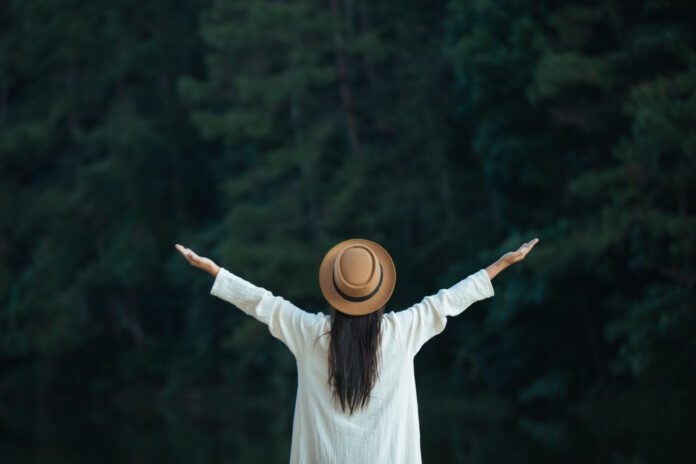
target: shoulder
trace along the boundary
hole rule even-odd
[[[396,323],[397,319],[397,312],[393,311],[385,312],[383,315],[383,322],[385,322],[388,324],[392,324]]]
[[[404,334],[407,333],[407,328],[409,324],[406,319],[406,311],[402,310],[397,311],[391,311],[383,313],[382,324],[382,331],[384,339],[389,341],[388,344],[392,346],[392,350],[396,349],[401,354],[406,353],[404,342]]]
[[[323,336],[326,335],[331,331],[331,316],[323,313],[322,311],[318,313],[307,313],[306,319],[303,325],[303,336],[307,345],[313,348],[317,348],[317,342],[320,342],[318,346],[321,346],[323,350],[328,349],[328,339]]]
[[[305,319],[304,323],[309,332],[314,335],[317,335],[323,332],[330,330],[331,324],[331,316],[326,314],[322,312],[314,313],[306,312],[304,317]]]
[[[382,322],[385,332],[397,333],[401,330],[400,327],[406,324],[405,319],[405,311],[401,310],[402,311],[390,311],[383,314]]]
[[[393,311],[385,312],[383,316],[383,320],[388,326],[392,326],[396,327],[408,323],[412,316],[410,308],[397,311]]]
[[[319,313],[312,313],[312,314],[314,318],[314,323],[321,326],[329,326],[330,328],[331,316],[322,312],[317,312]]]

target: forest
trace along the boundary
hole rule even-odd
[[[328,311],[317,281],[318,263],[333,244],[353,236],[377,241],[391,253],[397,268],[397,285],[387,309],[397,311],[454,284],[535,236],[541,240],[525,262],[494,278],[495,298],[475,304],[455,319],[416,356],[417,390],[423,405],[500,401],[540,418],[581,405],[623,405],[634,411],[654,411],[660,423],[695,431],[696,387],[696,4],[687,0],[570,0],[563,2],[507,0],[390,1],[344,0],[107,0],[10,0],[0,5],[0,412],[1,450],[18,437],[37,434],[37,417],[104,404],[121,411],[152,404],[198,412],[234,402],[278,404],[288,417],[255,424],[255,429],[279,428],[279,455],[251,454],[270,462],[285,462],[296,386],[295,358],[263,325],[209,294],[212,277],[189,267],[173,247],[179,241],[244,278],[312,312]],[[470,457],[443,462],[480,462]]]

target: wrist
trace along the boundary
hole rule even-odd
[[[209,265],[206,271],[214,277],[216,277],[220,270],[220,266],[217,265],[213,263],[214,264]]]
[[[501,257],[486,268],[488,274],[490,279],[492,279],[496,276],[507,267],[509,266],[503,257]]]

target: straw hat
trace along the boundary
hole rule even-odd
[[[322,293],[331,306],[343,313],[350,315],[364,315],[379,309],[390,299],[395,286],[396,272],[393,260],[387,251],[380,245],[372,241],[364,239],[348,239],[332,247],[326,254],[321,263],[319,273],[319,282]]]

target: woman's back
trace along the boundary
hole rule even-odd
[[[355,410],[351,416],[345,413],[329,388],[327,364],[330,339],[327,335],[310,344],[302,357],[297,358],[298,386],[293,427],[292,448],[290,462],[353,463],[420,463],[420,441],[413,361],[413,357],[408,356],[400,343],[396,326],[398,320],[393,312],[383,315],[381,345],[379,352],[379,374],[365,407]],[[331,317],[320,315],[317,325],[321,334],[330,331]]]
[[[272,335],[285,343],[296,358],[298,371],[298,385],[295,409],[290,463],[421,463],[418,411],[413,361],[415,355],[426,341],[444,330],[448,316],[457,315],[476,301],[493,296],[493,288],[487,272],[483,268],[448,289],[443,289],[403,311],[385,313],[382,318],[378,376],[365,407],[356,409],[352,415],[343,411],[329,384],[328,360],[330,345],[331,315],[307,313],[286,300],[231,273],[223,268],[217,275],[210,293],[234,304],[248,314],[267,324]]]

